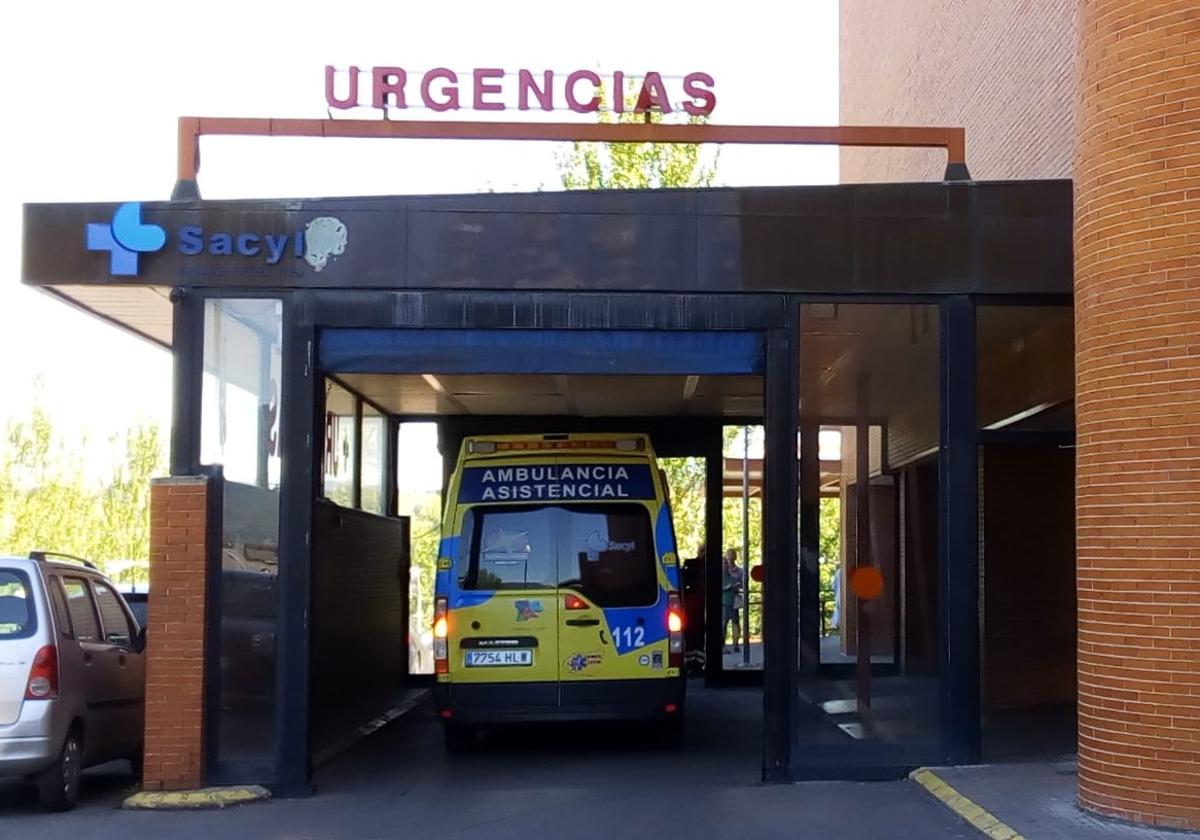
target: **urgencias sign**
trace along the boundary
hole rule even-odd
[[[412,76],[402,67],[377,66],[365,71],[355,65],[343,70],[327,65],[325,69],[325,96],[328,107],[339,110],[361,107],[405,109],[419,104],[437,113],[465,109],[476,111],[503,111],[512,107],[523,112],[537,108],[549,112],[562,105],[579,114],[599,111],[604,90],[616,113],[657,111],[670,114],[677,106],[690,116],[710,115],[717,104],[712,75],[693,71],[669,86],[658,71],[635,76],[616,71],[603,78],[593,70],[577,70],[567,74],[521,69],[514,74],[498,68],[476,68],[461,77],[456,71],[441,66]],[[632,83],[640,83],[632,108],[619,96],[612,96],[612,91],[630,91]]]

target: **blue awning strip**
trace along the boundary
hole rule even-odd
[[[320,367],[328,373],[535,374],[733,375],[763,373],[765,344],[761,333],[725,331],[462,329],[347,329],[325,329],[320,335],[318,357]]]

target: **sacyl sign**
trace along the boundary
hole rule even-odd
[[[128,202],[118,207],[108,223],[86,223],[85,244],[88,250],[109,252],[109,273],[114,276],[137,276],[140,271],[139,255],[161,251],[173,242],[176,252],[185,257],[240,257],[276,266],[286,258],[301,259],[319,273],[331,258],[343,254],[347,244],[347,227],[336,217],[318,217],[307,222],[304,228],[286,232],[211,230],[199,225],[182,225],[174,234],[163,226],[142,220],[141,202]]]

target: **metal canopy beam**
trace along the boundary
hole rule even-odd
[[[177,180],[173,199],[198,198],[199,138],[205,135],[245,136],[491,140],[566,141],[629,143],[745,144],[944,148],[948,154],[945,180],[970,180],[965,157],[965,130],[960,127],[861,126],[791,126],[636,123],[590,123],[490,122],[424,120],[364,120],[180,117],[178,127]]]

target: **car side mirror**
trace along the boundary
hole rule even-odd
[[[144,652],[146,647],[146,636],[147,632],[145,627],[141,627],[133,643],[133,648],[135,652],[140,653]]]

